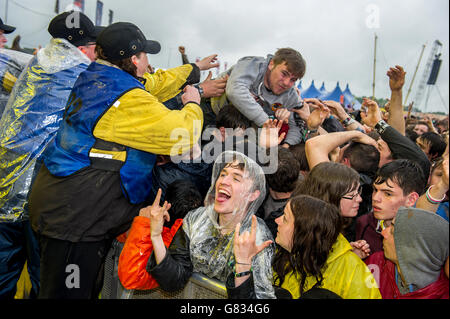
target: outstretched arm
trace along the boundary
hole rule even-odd
[[[438,210],[441,200],[444,199],[449,188],[449,148],[448,143],[446,150],[443,156],[443,162],[442,164],[443,168],[443,172],[441,178],[437,184],[430,186],[425,194],[421,195],[416,204],[416,208],[423,209],[434,213]]]
[[[389,111],[388,124],[390,125],[398,131],[403,135],[405,135],[405,123],[403,111],[402,96],[402,88],[404,84],[405,80],[405,75],[406,73],[401,66],[396,65],[395,67],[391,68],[387,71],[387,75],[389,78],[389,84],[391,91],[390,107]]]
[[[354,130],[355,131],[335,132],[324,135],[320,135],[310,139],[306,141],[305,145],[305,149],[306,155],[310,169],[313,169],[313,167],[322,162],[329,162],[328,154],[338,147],[352,140],[358,142],[370,145],[372,145],[377,148],[377,144],[375,140],[360,131]]]
[[[336,116],[343,125],[347,131],[354,130],[359,130],[363,132],[365,131],[365,130],[361,123],[351,118],[339,102],[334,101],[328,100],[330,101],[325,101],[323,102],[330,110],[332,114]]]
[[[170,221],[170,217],[168,213],[168,210],[172,204],[165,202],[162,208],[160,205],[160,200],[162,191],[159,189],[156,197],[152,205],[145,208],[141,209],[140,216],[144,216],[150,219],[151,236],[151,240],[153,245],[155,258],[158,265],[164,258],[166,254],[166,248],[163,241],[162,235],[164,220]]]
[[[219,66],[219,63],[215,62],[217,61],[217,54],[213,54],[213,55],[208,56],[197,62],[194,63],[199,67],[200,70],[207,70]]]

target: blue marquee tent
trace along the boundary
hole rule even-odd
[[[321,94],[319,90],[318,91],[314,84],[314,80],[312,80],[311,84],[306,90],[302,92],[301,96],[303,97],[301,98],[316,98],[320,97]]]
[[[341,102],[341,96],[343,96],[343,93],[339,85],[339,82],[337,82],[337,84],[334,90],[329,93],[322,96],[321,97],[322,100],[330,100],[338,102]]]
[[[300,91],[301,93],[303,91],[302,84],[302,80],[300,80],[298,85],[297,86],[297,87]]]
[[[346,107],[351,106],[354,108],[352,109],[359,110],[361,107],[361,105],[359,101],[355,99],[349,88],[349,85],[347,84],[345,89],[343,92],[345,104]]]
[[[356,110],[361,109],[361,104],[355,98],[351,92],[349,88],[349,84],[347,84],[345,89],[343,92],[340,87],[339,83],[338,81],[335,88],[332,92],[327,92],[323,81],[319,90],[315,86],[314,80],[312,80],[310,86],[304,91],[302,87],[302,82],[301,80],[297,86],[301,92],[301,98],[318,98],[322,100],[330,100],[338,102],[344,104],[347,108],[351,106]]]
[[[326,90],[324,82],[322,82],[322,84],[319,90],[319,92],[321,93],[321,97],[322,96],[326,95],[330,92],[326,92],[328,91]]]

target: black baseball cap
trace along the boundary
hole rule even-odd
[[[53,38],[62,38],[67,40],[75,46],[83,46],[90,42],[95,42],[98,35],[105,27],[96,27],[88,17],[84,13],[77,11],[70,11],[68,12],[64,12],[54,17],[51,21],[48,27],[48,31]]]
[[[3,30],[5,34],[8,34],[14,32],[16,28],[12,26],[4,24],[1,18],[0,19],[0,30]]]
[[[103,30],[98,36],[97,43],[102,49],[105,56],[110,60],[119,60],[130,57],[140,52],[145,52],[151,54],[156,54],[160,52],[161,47],[159,42],[151,40],[147,40],[141,30],[134,24],[127,22],[118,22],[110,25]]]

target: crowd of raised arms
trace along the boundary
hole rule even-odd
[[[171,292],[183,289],[195,272],[222,283],[231,299],[403,299],[449,299],[449,182],[448,117],[440,120],[404,113],[402,93],[406,72],[400,64],[388,68],[385,79],[391,93],[388,104],[382,106],[365,97],[359,110],[332,100],[304,98],[296,85],[307,73],[307,61],[296,48],[280,48],[264,57],[247,55],[214,79],[210,70],[219,66],[216,53],[190,64],[184,46],[180,46],[181,66],[163,70],[148,60],[162,49],[158,41],[148,40],[138,26],[129,22],[117,22],[105,27],[96,27],[84,13],[71,11],[59,14],[48,23],[50,42],[31,56],[4,48],[6,35],[15,31],[15,27],[0,22],[0,298],[101,299],[106,256],[115,244],[123,245],[115,272],[121,285],[128,290],[160,289]],[[67,21],[75,17],[80,25],[67,27]]]

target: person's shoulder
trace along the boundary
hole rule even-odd
[[[263,219],[257,216],[257,220],[258,224],[257,233],[259,233],[261,240],[261,242],[269,240],[273,240],[273,237],[271,232]]]
[[[258,56],[246,56],[241,58],[236,62],[239,63],[247,63],[251,62],[256,63],[262,63],[266,62],[266,58]]]
[[[206,208],[202,206],[188,212],[184,218],[183,223],[187,225],[192,222],[197,220],[200,216],[206,213]]]

